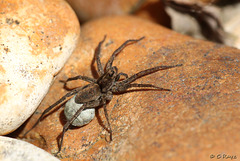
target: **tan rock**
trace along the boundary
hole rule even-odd
[[[102,1],[96,0],[68,0],[66,1],[70,4],[77,14],[81,22],[82,21],[87,21],[91,19],[98,18],[103,16],[112,15],[121,15],[130,13],[139,8],[144,1],[145,0],[100,0]]]
[[[61,0],[57,1],[45,0],[47,1],[33,0],[27,0],[13,1],[8,0],[0,2],[0,75],[0,136],[14,131],[16,129],[32,115],[47,92],[50,85],[54,77],[62,67],[74,49],[80,32],[79,23],[74,13],[68,4]]]
[[[87,126],[71,129],[66,132],[63,144],[63,148],[60,154],[63,158],[70,160],[84,159],[88,160],[144,160],[148,161],[165,160],[179,161],[184,160],[190,161],[195,160],[209,160],[212,156],[216,157],[224,154],[232,156],[240,156],[239,115],[240,89],[239,82],[240,78],[239,71],[240,50],[229,47],[205,41],[190,38],[164,28],[158,25],[131,16],[122,16],[120,17],[109,17],[96,20],[85,24],[82,28],[82,38],[77,50],[71,57],[52,87],[36,113],[30,120],[23,130],[24,133],[33,125],[42,111],[55,102],[67,92],[60,81],[78,75],[83,75],[96,78],[96,72],[91,66],[94,50],[106,34],[107,38],[102,48],[101,58],[102,62],[106,63],[113,51],[128,39],[134,39],[146,36],[144,40],[128,46],[119,54],[114,62],[121,72],[131,75],[142,70],[160,65],[168,65],[183,64],[183,66],[151,74],[136,81],[140,83],[150,83],[165,88],[169,88],[172,92],[152,91],[133,92],[115,95],[112,100],[107,106],[113,131],[113,142],[107,142],[109,134],[104,128],[106,123],[102,107],[95,117]],[[44,149],[50,152],[58,151],[57,140],[66,121],[62,109],[52,111],[27,137],[31,143],[35,134],[41,135],[46,141],[46,145]],[[82,80],[69,83],[68,88],[86,85]]]

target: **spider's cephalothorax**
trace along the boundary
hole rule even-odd
[[[25,133],[25,135],[38,124],[45,114],[46,114],[55,107],[70,97],[73,96],[66,104],[64,110],[65,115],[67,119],[67,123],[64,125],[62,134],[61,139],[59,143],[59,153],[61,150],[64,135],[67,130],[71,124],[75,126],[82,126],[89,123],[93,119],[95,115],[95,108],[99,106],[103,106],[108,126],[108,131],[110,134],[110,140],[112,140],[112,130],[110,124],[106,106],[107,101],[111,100],[114,93],[126,92],[127,89],[134,87],[148,87],[163,91],[169,91],[171,90],[162,88],[149,84],[142,84],[132,83],[137,79],[144,76],[158,71],[180,66],[182,65],[180,64],[172,66],[159,66],[142,71],[135,74],[129,77],[126,73],[118,73],[118,67],[112,66],[115,56],[125,47],[130,43],[135,43],[145,38],[127,40],[117,49],[113,53],[106,65],[105,70],[103,69],[102,64],[100,60],[100,55],[101,47],[106,38],[106,35],[103,40],[99,43],[96,52],[96,60],[99,77],[98,79],[95,79],[80,75],[66,80],[64,85],[66,88],[66,82],[79,79],[89,82],[89,84],[83,87],[76,88],[68,93],[59,100],[45,110],[37,121],[29,131]],[[121,76],[124,76],[124,79],[119,80]]]

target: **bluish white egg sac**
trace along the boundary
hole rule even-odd
[[[73,126],[78,126],[78,127],[88,124],[95,116],[95,108],[87,108],[89,109],[84,109],[80,114],[72,123]],[[83,104],[77,104],[75,101],[75,99],[76,95],[70,99],[65,105],[64,111],[65,117],[68,119],[66,120],[70,120],[74,115],[80,108],[81,106],[82,108]]]

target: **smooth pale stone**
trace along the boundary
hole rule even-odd
[[[56,158],[45,151],[29,143],[19,140],[7,137],[1,136],[0,137],[0,160],[3,161],[58,161],[60,160]]]
[[[13,1],[7,0],[0,2],[0,85],[0,135],[8,134],[16,129],[28,119],[36,109],[47,92],[55,76],[63,66],[66,61],[71,54],[75,47],[80,34],[80,30],[79,23],[75,14],[68,4],[62,0],[55,1],[47,0],[43,1],[39,0],[25,0]]]

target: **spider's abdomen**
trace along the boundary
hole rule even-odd
[[[95,108],[87,108],[89,109],[84,109],[79,115],[72,123],[73,126],[80,126],[78,127],[88,124],[95,116]],[[77,96],[75,96],[69,100],[68,101],[65,105],[64,111],[65,117],[68,119],[66,120],[70,120],[73,116],[78,110],[79,108],[83,106],[83,104],[77,104],[75,101],[75,97]]]
[[[83,87],[80,92],[78,92],[75,98],[75,102],[80,103],[84,103],[93,101],[98,99],[101,95],[101,90],[98,84],[94,83],[90,83],[92,84],[89,84]]]

